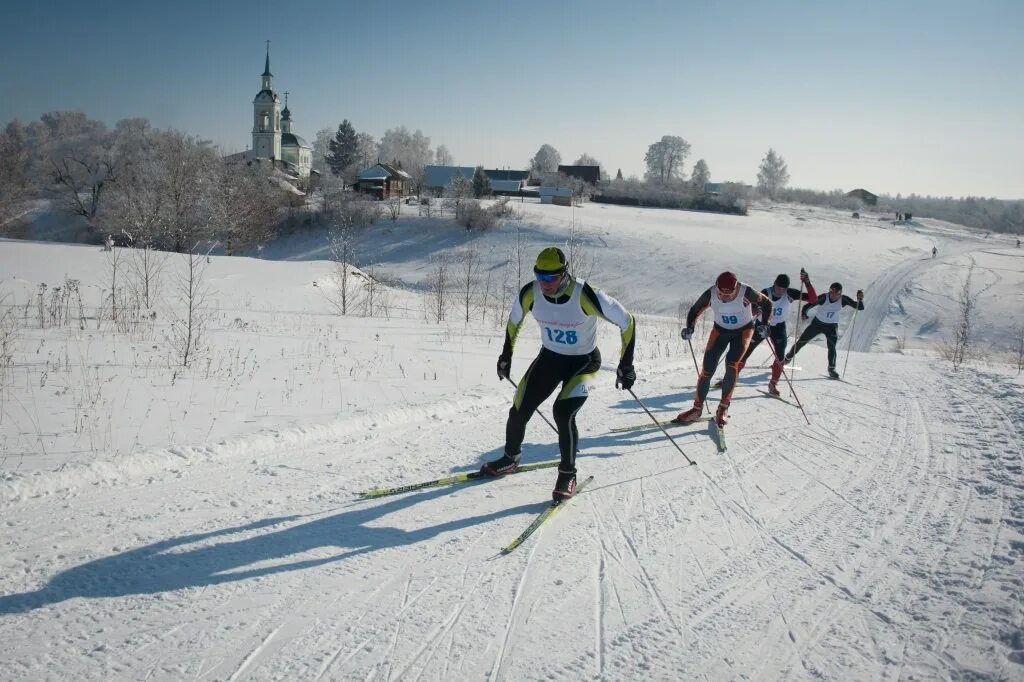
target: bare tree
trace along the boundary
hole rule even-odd
[[[152,310],[157,299],[164,269],[167,263],[168,255],[164,252],[155,250],[147,244],[131,250],[130,271],[133,279],[132,289],[142,308]]]
[[[471,307],[478,288],[480,261],[479,249],[475,244],[471,244],[460,256],[459,260],[462,270],[459,274],[458,278],[464,310],[464,321],[468,323],[471,317]]]
[[[209,290],[206,280],[206,270],[209,252],[198,252],[199,244],[195,243],[188,253],[183,254],[185,261],[185,271],[177,275],[177,291],[185,308],[184,312],[175,314],[170,329],[170,337],[172,348],[182,367],[187,367],[202,347],[202,340],[208,323],[209,313],[206,308],[206,300]]]
[[[442,251],[432,257],[432,268],[427,280],[428,288],[427,302],[428,306],[428,315],[438,323],[444,321],[449,300],[449,295],[452,284],[451,263],[451,256],[448,252]]]
[[[387,199],[385,204],[388,215],[392,221],[397,221],[397,220],[401,213],[401,199],[397,197]]]
[[[708,165],[704,159],[699,159],[695,164],[691,176],[691,184],[699,190],[703,190],[708,182],[710,182],[711,177]]]
[[[566,255],[569,271],[575,276],[585,280],[589,280],[594,268],[594,260],[586,246],[586,234],[573,220],[570,224],[568,238],[566,242]]]
[[[955,370],[973,358],[973,343],[974,331],[977,315],[977,305],[979,294],[973,291],[972,282],[975,264],[973,258],[962,283],[957,300],[958,312],[956,325],[951,333],[942,346],[943,357],[951,362]]]
[[[215,184],[211,186],[210,209],[213,214],[214,236],[225,244],[228,255],[232,255],[234,249],[254,246],[272,239],[279,212],[286,204],[286,196],[283,190],[271,181],[269,170],[265,167],[240,164],[222,164],[211,168],[211,178]]]
[[[435,149],[435,157],[434,164],[442,166],[450,166],[454,165],[454,158],[445,145],[441,144]]]
[[[329,295],[328,299],[342,315],[347,315],[352,294],[352,286],[353,282],[351,264],[355,256],[354,241],[355,237],[354,226],[343,221],[330,231],[328,238],[331,254],[335,264],[332,276],[335,294]]]

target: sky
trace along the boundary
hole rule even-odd
[[[714,180],[756,182],[757,165],[771,147],[788,162],[791,186],[825,190],[864,187],[877,193],[1024,198],[1024,137],[1019,134],[1024,95],[1023,3],[1012,1],[786,2],[554,2],[550,3],[424,2],[189,2],[54,2],[6,4],[0,12],[0,122],[32,120],[51,110],[79,110],[106,123],[137,116],[217,142],[228,152],[241,151],[251,142],[252,100],[258,90],[267,39],[276,91],[289,91],[295,131],[311,141],[320,128],[335,128],[344,119],[376,137],[397,126],[423,130],[434,146],[445,144],[459,165],[522,168],[542,144],[553,144],[567,164],[586,153],[599,159],[610,173],[642,174],[646,148],[664,135],[680,135],[693,146],[685,168],[705,158]]]

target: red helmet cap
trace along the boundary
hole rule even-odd
[[[729,292],[733,291],[736,287],[738,282],[736,275],[728,270],[719,275],[716,281],[716,286],[719,290]]]

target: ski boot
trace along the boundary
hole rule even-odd
[[[701,417],[703,406],[701,402],[695,400],[694,405],[690,409],[680,413],[671,421],[681,424],[689,424],[695,422]]]
[[[521,452],[511,456],[506,453],[499,458],[486,463],[482,466],[480,471],[484,476],[493,477],[500,477],[517,471],[520,465]]]
[[[770,381],[768,384],[768,393],[772,395],[777,397],[781,397],[781,394],[777,387],[777,381]]]
[[[836,380],[840,379],[840,375],[836,372],[834,368],[828,368],[828,376],[832,379],[836,379]]]
[[[555,486],[552,493],[553,502],[559,503],[570,498],[575,494],[577,482],[575,470],[569,471],[565,471],[559,469]]]
[[[728,404],[721,402],[716,412],[715,421],[719,428],[723,428],[727,424],[728,418]]]

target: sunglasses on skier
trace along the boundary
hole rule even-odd
[[[553,283],[557,281],[562,275],[562,273],[545,274],[539,273],[535,273],[537,281],[548,283]]]

